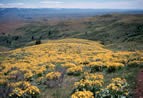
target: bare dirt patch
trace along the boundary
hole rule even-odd
[[[137,78],[137,83],[135,91],[135,98],[143,98],[143,69],[138,73]]]

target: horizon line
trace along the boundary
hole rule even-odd
[[[126,8],[51,8],[53,7],[49,8],[44,7],[46,8],[43,7],[43,8],[34,7],[36,8],[28,7],[22,7],[24,8],[20,7],[22,8],[18,7],[0,7],[0,9],[84,9],[82,10],[86,9],[97,10],[106,10],[104,9],[109,10],[143,10],[143,7],[142,9],[136,8],[138,9],[132,8],[133,9],[128,8],[124,9]]]

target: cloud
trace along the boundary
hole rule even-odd
[[[6,5],[24,5],[24,3],[9,3]]]
[[[63,4],[64,6],[64,2],[58,1],[51,1],[47,0],[49,1],[44,0],[46,1],[41,1],[39,5],[38,4],[38,8],[60,8]]]
[[[0,6],[3,6],[5,4],[0,3]]]
[[[42,1],[39,3],[44,4],[61,4],[65,2],[55,1]]]
[[[0,8],[20,8],[25,6],[25,4],[20,2],[16,3],[9,3],[5,4],[1,3],[0,6]]]
[[[38,2],[31,2],[31,0],[30,1],[29,3],[29,1],[22,3],[23,2],[11,3],[0,3],[0,8],[9,8],[13,7],[22,8],[87,8],[102,9],[107,9],[105,8],[112,9],[143,9],[142,3],[143,5],[143,0],[112,0],[106,1],[106,2],[102,0],[99,3],[99,0],[94,0],[90,1],[92,0],[87,1],[83,0],[84,1],[79,0],[75,1],[76,0],[71,1],[61,0],[38,0]]]
[[[103,8],[107,9],[105,8],[112,9],[143,9],[143,6],[140,5],[143,4],[143,3],[141,3],[137,2],[136,0],[132,1],[130,1],[130,2],[126,0],[127,1],[117,1],[103,2],[81,2],[83,3],[79,2],[75,2],[62,4],[63,5],[57,6],[60,8],[64,8],[62,7],[67,8],[90,8],[101,9],[105,9]],[[141,2],[141,0],[139,1]]]

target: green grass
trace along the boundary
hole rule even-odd
[[[114,46],[114,49],[120,50],[116,45],[118,44],[121,45],[125,46],[125,49],[124,46],[121,50],[128,50],[130,46],[130,42],[133,46],[139,45],[142,46],[143,46],[141,43],[143,42],[143,33],[142,35],[143,29],[143,15],[139,15],[131,14],[133,15],[117,14],[113,14],[109,15],[105,15],[87,18],[82,18],[78,20],[77,19],[65,20],[59,20],[55,21],[54,19],[52,22],[52,20],[47,23],[47,21],[36,22],[32,22],[21,27],[16,29],[15,30],[14,32],[10,31],[9,30],[10,35],[0,36],[0,45],[8,47],[16,48],[20,47],[24,47],[28,43],[34,41],[31,39],[33,35],[35,40],[41,38],[41,40],[58,39],[68,38],[70,37],[87,39],[91,40],[100,41],[105,45],[107,46],[111,45]],[[14,41],[13,36],[20,31],[20,35],[17,36],[21,37],[17,40],[15,40]],[[8,40],[12,43],[6,43],[6,39],[10,39]],[[134,51],[136,49],[139,49],[138,46],[136,47],[138,48],[134,47]],[[50,35],[49,33],[50,31]]]
[[[81,78],[78,76],[79,77],[75,76],[77,77],[73,76],[69,76],[65,75],[63,82],[60,87],[50,88],[45,88],[43,94],[42,92],[41,98],[69,98],[72,92],[73,88],[74,81],[75,83],[77,81]]]
[[[0,57],[0,62],[4,60],[4,57]]]
[[[136,85],[136,78],[138,77],[136,77],[140,69],[140,67],[127,67],[127,66],[123,68],[119,70],[118,70],[115,72],[109,73],[105,71],[101,72],[96,72],[98,73],[102,73],[104,76],[104,87],[105,87],[110,83],[112,78],[121,77],[121,78],[125,78],[127,81],[129,85],[130,97],[128,98],[134,98],[133,96],[135,87]],[[41,98],[69,98],[72,92],[73,88],[74,82],[79,81],[82,77],[82,73],[81,76],[69,76],[65,75],[63,82],[60,87],[51,88],[47,88],[47,87],[43,89],[43,93],[41,94]]]

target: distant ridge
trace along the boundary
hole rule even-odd
[[[60,16],[60,18],[64,17],[69,18],[83,17],[92,16],[108,14],[116,13],[129,14],[142,14],[143,12],[143,10],[138,10],[132,9],[134,10],[128,9],[71,9],[59,8],[61,9],[55,8],[40,8],[42,9],[34,8],[0,8],[0,22],[3,21],[4,21],[11,18],[12,16],[14,20],[15,18],[23,20],[28,19],[28,20],[32,18],[39,18],[43,17],[52,18],[56,18],[54,17],[59,18]]]

